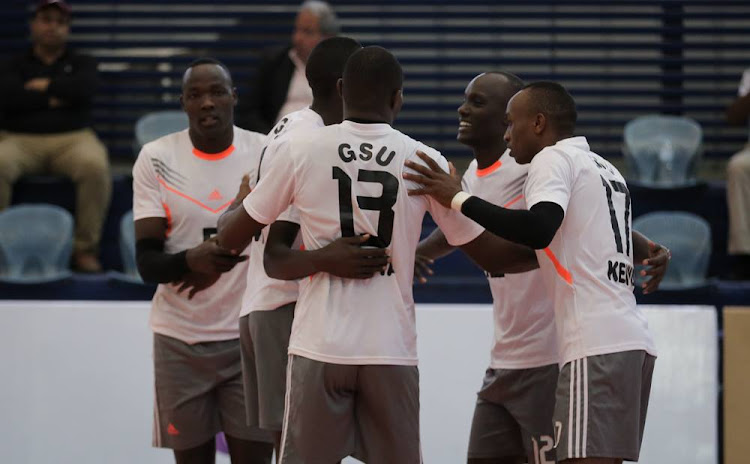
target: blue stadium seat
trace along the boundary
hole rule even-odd
[[[120,220],[119,237],[119,244],[123,269],[122,273],[115,271],[109,272],[109,277],[113,280],[136,284],[143,284],[143,280],[140,276],[137,268],[133,214],[132,209],[122,216]]]
[[[59,206],[40,204],[11,206],[0,213],[0,282],[11,283],[32,284],[50,282],[68,278],[73,275],[68,268],[72,252],[74,220],[71,214]]]
[[[135,133],[134,152],[136,157],[142,146],[165,135],[184,130],[188,127],[188,120],[187,116],[184,112],[176,110],[167,110],[152,112],[147,114],[138,119],[135,126]]]
[[[646,186],[661,187],[679,187],[694,184],[697,164],[701,153],[703,136],[701,126],[695,121],[686,117],[659,115],[649,115],[633,119],[625,125],[623,153],[632,178],[628,181],[634,181]]]
[[[633,221],[633,229],[640,232],[652,240],[665,246],[671,250],[672,258],[667,272],[660,287],[667,290],[688,289],[709,285],[706,276],[711,250],[711,229],[709,223],[699,216],[685,212],[662,211],[642,215]]]

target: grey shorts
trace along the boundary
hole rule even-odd
[[[243,381],[245,389],[245,404],[248,425],[258,426],[266,430],[281,432],[282,428],[286,383],[287,355],[295,304],[291,303],[270,311],[254,311],[240,318],[240,333]]]
[[[559,372],[557,363],[536,368],[524,369],[488,369],[478,396],[471,428],[468,453],[468,459],[492,459],[512,457],[525,457],[529,463],[554,462],[553,416],[555,401],[555,394]]]
[[[368,464],[421,464],[421,457],[419,426],[419,375],[417,366],[373,365],[345,365],[325,363],[290,354],[288,374],[287,406],[281,448],[281,464],[331,464],[351,455]]]
[[[572,361],[562,368],[557,388],[554,418],[558,460],[594,457],[623,459],[629,461],[638,461],[647,412],[655,358],[644,351],[628,351],[588,357]]]
[[[179,450],[191,448],[205,443],[221,431],[232,437],[248,440],[270,442],[271,438],[267,432],[247,426],[246,422],[240,362],[239,339],[189,345],[177,339],[154,333],[154,362],[155,392],[153,446]]]

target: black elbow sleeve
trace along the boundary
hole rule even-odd
[[[159,239],[151,238],[141,239],[136,242],[136,263],[140,274],[145,282],[160,283],[166,283],[178,280],[184,276],[189,270],[186,259],[186,250],[175,254],[168,254],[164,253],[164,241]]]

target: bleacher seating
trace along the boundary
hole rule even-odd
[[[639,115],[654,113],[681,114],[697,120],[704,129],[704,149],[706,158],[724,159],[746,141],[746,129],[728,127],[723,121],[723,107],[734,97],[741,72],[748,63],[740,57],[750,44],[745,33],[750,25],[750,5],[731,1],[687,0],[683,2],[619,0],[604,3],[591,0],[524,2],[394,0],[366,3],[357,0],[333,1],[346,33],[367,44],[379,44],[394,50],[404,66],[406,103],[396,127],[452,156],[471,156],[456,140],[456,111],[468,80],[481,71],[504,68],[528,80],[557,79],[569,88],[579,104],[579,132],[588,136],[594,150],[609,158],[619,156],[624,124]],[[185,66],[197,56],[212,55],[231,67],[241,98],[253,74],[261,48],[287,43],[298,0],[258,1],[236,0],[166,0],[157,4],[147,0],[75,0],[72,45],[97,57],[103,82],[96,103],[96,128],[115,159],[132,162],[135,122],[147,112],[179,109],[180,76]],[[687,210],[710,221],[714,238],[708,276],[718,276],[726,263],[726,209],[723,186],[711,183],[659,194],[632,187],[634,218],[649,211],[668,209]],[[416,288],[417,298],[423,301],[490,301],[483,275],[459,252],[438,263],[436,276],[425,286]],[[106,269],[122,270],[118,236],[121,216],[131,208],[132,186],[128,176],[115,176],[112,202],[102,239],[102,260]],[[16,185],[13,201],[47,201],[73,210],[73,188],[67,180],[30,178]],[[28,2],[6,4],[0,12],[0,43],[3,57],[27,47]],[[88,285],[100,285],[96,277],[79,277]],[[105,296],[101,288],[84,291],[88,295]],[[77,292],[83,291],[83,281],[78,280]],[[104,286],[116,285],[104,279]]]
[[[749,64],[743,52],[749,47],[750,3],[709,0],[665,0],[643,1],[543,0],[538,2],[470,0],[463,1],[385,0],[373,3],[356,0],[331,1],[342,19],[343,31],[367,44],[380,44],[393,50],[404,65],[406,76],[406,103],[396,126],[451,156],[469,156],[469,151],[456,142],[456,111],[468,80],[481,71],[504,68],[528,80],[553,79],[567,85],[580,105],[579,132],[588,135],[594,150],[607,157],[619,156],[623,125],[639,115],[655,113],[680,114],[694,118],[705,130],[705,156],[725,158],[746,142],[746,130],[727,127],[723,120],[723,109],[734,96],[743,68]],[[292,20],[300,0],[215,0],[167,0],[156,3],[149,0],[75,0],[71,44],[98,57],[103,84],[96,105],[96,127],[115,158],[131,159],[134,121],[148,112],[179,108],[177,97],[183,68],[198,55],[212,55],[223,60],[233,72],[242,99],[262,48],[288,43]],[[0,13],[0,49],[5,55],[26,47],[28,3],[19,1],[4,5]]]

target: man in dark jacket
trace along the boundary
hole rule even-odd
[[[292,36],[292,46],[267,50],[262,56],[253,81],[248,89],[247,97],[240,96],[240,103],[236,115],[238,127],[266,134],[282,116],[304,108],[312,104],[312,93],[305,76],[305,64],[312,49],[322,40],[337,35],[340,29],[336,15],[330,5],[321,1],[306,1],[301,5],[295,20],[295,26]]]
[[[102,227],[110,199],[111,185],[107,151],[91,128],[93,95],[97,86],[97,65],[93,58],[75,53],[66,46],[70,28],[71,8],[64,0],[45,0],[38,3],[30,24],[32,46],[29,50],[11,59],[0,67],[0,112],[2,116],[4,132],[0,133],[0,211],[10,205],[12,186],[21,175],[49,172],[70,177],[76,186],[76,224],[73,261],[73,268],[82,272],[101,272],[101,267],[97,255]]]

